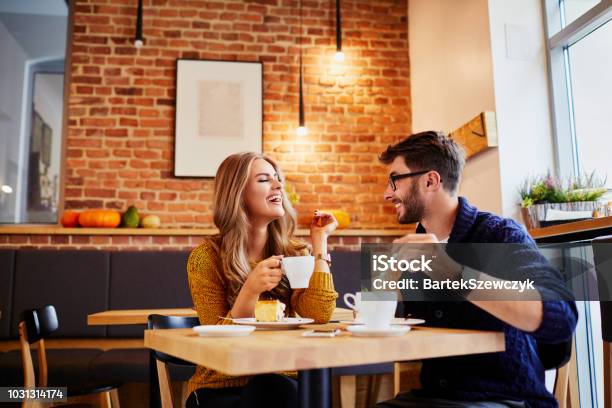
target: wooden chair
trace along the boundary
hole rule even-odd
[[[167,364],[171,364],[194,367],[194,364],[157,351],[153,351],[156,364],[159,383],[161,402],[162,408],[172,408],[174,405],[169,372]],[[199,319],[195,317],[165,316],[156,314],[153,314],[148,317],[148,329],[166,329],[189,328],[199,325]]]
[[[604,397],[604,406],[607,408],[612,407],[612,306],[612,271],[612,236],[604,236],[596,238],[592,241],[592,245],[595,267],[597,275],[599,298],[603,300],[600,301],[601,327],[603,345]]]
[[[28,310],[22,313],[18,328],[24,374],[24,388],[49,386],[45,339],[48,335],[57,330],[59,326],[56,310],[53,306],[48,305],[38,309]],[[79,384],[56,384],[60,386],[67,386],[68,404],[87,403],[104,408],[119,408],[119,402],[117,390],[120,384],[100,383],[94,383],[85,381]],[[37,386],[30,345],[38,342],[38,361],[39,369]],[[22,408],[37,408],[64,405],[66,404],[51,404],[38,401],[27,400],[22,403]]]
[[[576,384],[576,375],[575,346],[573,340],[556,344],[538,343],[537,353],[545,370],[556,369],[556,375],[553,393],[559,404],[559,408],[579,408],[577,389]],[[403,372],[410,371],[413,376],[418,368],[417,363],[411,362],[396,362],[394,365],[394,396],[401,392],[401,378]],[[570,377],[574,380],[570,382]]]

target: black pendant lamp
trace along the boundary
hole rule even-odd
[[[142,0],[138,0],[137,16],[135,36],[134,42],[134,46],[137,48],[141,48],[144,44],[144,40],[142,32],[142,21],[143,7]]]
[[[337,62],[343,62],[345,59],[345,55],[342,50],[342,36],[341,13],[341,0],[336,0],[336,42],[337,50],[334,57]]]
[[[303,72],[302,49],[302,4],[301,0],[299,1],[300,22],[299,50],[299,125],[297,131],[298,136],[305,136],[308,134],[308,130],[305,124],[304,105],[303,94]]]

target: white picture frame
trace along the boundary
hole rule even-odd
[[[263,117],[263,66],[261,62],[254,62],[178,59],[177,64],[175,130],[175,152],[174,175],[178,177],[214,177],[221,162],[229,155],[245,151],[262,152]]]

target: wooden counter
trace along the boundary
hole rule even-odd
[[[602,217],[593,219],[567,223],[547,227],[532,229],[527,232],[538,242],[560,242],[590,239],[600,236],[608,235],[612,234],[612,217]]]
[[[9,235],[98,235],[119,236],[123,235],[132,236],[207,236],[216,234],[219,230],[212,228],[159,228],[155,229],[135,228],[67,228],[55,226],[18,225],[20,226],[0,226],[0,235],[4,234]],[[405,229],[341,229],[336,231],[331,235],[340,236],[401,236],[414,231],[415,229],[414,225],[407,225]],[[305,229],[299,229],[295,231],[297,236],[309,236],[309,230]]]

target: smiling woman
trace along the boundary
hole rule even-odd
[[[205,325],[228,324],[235,318],[253,318],[259,300],[276,300],[284,305],[285,317],[298,316],[314,319],[318,323],[325,323],[330,319],[337,297],[328,265],[327,238],[339,225],[331,213],[315,212],[310,229],[313,253],[316,259],[310,280],[305,289],[293,289],[281,268],[281,259],[286,256],[307,255],[310,251],[306,244],[295,239],[296,215],[284,189],[281,170],[272,159],[256,153],[246,152],[229,156],[221,164],[216,174],[213,201],[213,218],[220,234],[205,241],[191,252],[188,263],[188,278],[193,301],[201,323]],[[279,406],[297,406],[297,384],[294,372],[257,377],[231,377],[204,367],[199,367],[189,383],[190,395],[186,406],[196,406],[197,401],[219,407],[228,406],[234,401],[246,398],[248,406],[264,406],[272,394]]]

